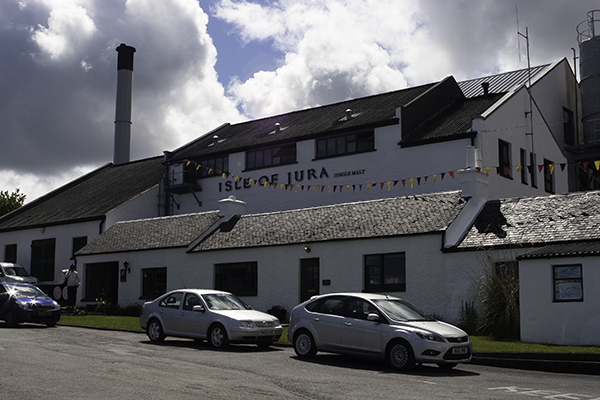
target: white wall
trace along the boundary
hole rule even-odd
[[[475,129],[479,132],[475,145],[482,150],[483,166],[498,166],[498,138],[511,144],[511,157],[513,166],[511,179],[497,175],[494,167],[490,173],[490,198],[502,198],[541,195],[549,194],[544,190],[544,173],[536,168],[537,188],[532,187],[531,178],[528,173],[528,185],[521,183],[521,174],[515,169],[520,163],[520,148],[526,149],[528,155],[533,150],[537,157],[536,164],[542,165],[545,158],[557,164],[554,170],[555,193],[568,193],[568,169],[561,171],[559,164],[568,162],[554,136],[563,137],[562,115],[563,106],[567,107],[571,104],[565,82],[564,64],[560,64],[540,81],[534,82],[532,92],[537,104],[542,111],[544,119],[534,104],[533,135],[527,135],[531,132],[530,119],[525,113],[530,110],[530,96],[523,86],[511,96],[507,96],[501,106],[474,122]]]
[[[104,229],[105,230],[120,221],[150,218],[159,216],[158,198],[159,188],[158,183],[157,185],[141,193],[107,213]]]
[[[520,299],[521,341],[534,343],[568,345],[600,345],[600,278],[600,257],[573,257],[569,258],[535,259],[521,260],[519,264],[520,278]],[[583,302],[554,302],[553,285],[553,265],[570,265],[581,264],[583,281]]]
[[[100,221],[93,221],[83,223],[53,226],[48,227],[6,232],[0,233],[0,248],[3,253],[6,245],[11,244],[17,244],[17,263],[22,264],[29,272],[31,264],[31,243],[35,240],[56,239],[55,256],[55,276],[62,269],[67,269],[72,263],[70,259],[72,255],[72,238],[86,236],[89,243],[99,235]],[[77,269],[81,271],[80,264]]]
[[[361,292],[364,286],[363,255],[399,252],[406,252],[406,291],[392,294],[404,298],[429,313],[433,313],[449,321],[457,321],[462,301],[471,300],[474,292],[472,270],[479,270],[477,257],[474,253],[442,254],[439,250],[441,246],[441,234],[362,240],[309,243],[310,253],[305,252],[304,244],[195,253],[187,254],[184,248],[114,254],[83,256],[78,257],[81,264],[111,261],[128,262],[131,270],[126,283],[119,283],[119,301],[121,305],[144,302],[139,299],[141,291],[141,269],[167,267],[168,290],[185,287],[214,288],[214,264],[249,261],[258,263],[258,296],[244,297],[245,301],[256,309],[265,311],[274,305],[281,305],[289,311],[300,301],[300,260],[306,258],[320,258],[320,280],[330,280],[330,286],[320,286],[321,294],[333,292]]]

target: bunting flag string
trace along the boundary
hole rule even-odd
[[[250,187],[254,186],[264,188],[270,188],[288,191],[314,193],[320,190],[321,193],[343,192],[345,186],[345,192],[362,192],[364,186],[367,191],[374,189],[377,185],[381,191],[385,186],[389,192],[401,182],[403,188],[410,186],[411,189],[427,184],[435,184],[444,180],[447,173],[453,180],[457,180],[455,174],[463,169],[446,171],[433,174],[386,181],[351,184],[333,185],[310,185],[275,183],[271,183],[266,180],[262,181],[251,178],[239,176],[226,171],[219,171],[214,169],[213,166],[204,166],[191,160],[185,160],[183,164],[187,167],[192,167],[203,176],[220,176],[223,180],[232,178],[235,183],[242,182],[245,187]],[[527,173],[532,174],[532,166],[520,166],[500,166],[494,167],[490,166],[480,167],[476,168],[478,172],[484,172],[488,177],[493,167],[498,175],[510,175],[513,169],[519,174]],[[591,161],[581,161],[577,163],[583,170],[587,171],[588,169],[600,171],[600,160],[595,160]],[[550,176],[557,171],[555,163],[547,164]],[[539,175],[544,170],[545,164],[536,165]],[[567,163],[559,163],[561,173],[565,170]]]

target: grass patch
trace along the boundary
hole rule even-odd
[[[541,353],[600,353],[600,347],[586,346],[570,346],[550,345],[526,343],[514,340],[495,340],[491,337],[485,336],[471,336],[474,352],[496,352]]]
[[[121,329],[139,331],[143,331],[140,326],[138,317],[120,316],[94,315],[80,315],[78,316],[62,315],[58,324],[93,327],[104,328]]]
[[[519,341],[508,341],[494,340],[493,338],[485,336],[471,336],[474,352],[512,352],[537,353],[544,352],[567,353],[600,353],[600,347],[582,346],[561,346],[523,343]],[[136,331],[143,331],[140,326],[138,317],[95,315],[82,315],[76,316],[62,315],[59,324],[81,326],[131,330]],[[287,339],[287,331],[288,327],[284,326],[282,335],[278,343],[289,343]]]

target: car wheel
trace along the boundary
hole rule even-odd
[[[209,342],[211,346],[217,349],[222,349],[226,348],[229,344],[227,333],[224,327],[220,324],[216,324],[211,327],[208,334],[209,338]]]
[[[438,367],[445,370],[449,370],[457,366],[457,363],[437,363]]]
[[[262,349],[266,349],[270,347],[272,344],[272,342],[270,341],[266,342],[263,342],[257,343],[257,346]]]
[[[162,326],[158,320],[156,319],[152,319],[149,323],[147,327],[147,335],[149,338],[151,342],[156,343],[161,342],[164,340],[165,336]]]
[[[47,323],[46,321],[46,326],[49,327],[53,327],[55,326],[57,322],[55,321],[48,321]]]
[[[16,320],[14,316],[14,314],[11,310],[7,310],[9,311],[6,311],[4,318],[6,325],[10,327],[14,327],[17,326],[18,322]]]
[[[317,352],[317,348],[315,344],[314,338],[310,332],[306,330],[301,330],[294,335],[293,346],[294,344],[294,350],[298,357],[303,358],[311,358],[315,356]]]
[[[406,341],[402,340],[393,341],[388,347],[386,354],[387,360],[389,364],[393,369],[401,371],[407,371],[413,368],[415,363],[413,352],[411,347]]]

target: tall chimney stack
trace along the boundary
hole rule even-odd
[[[134,55],[136,48],[122,44],[115,49],[118,53],[117,82],[117,92],[116,101],[115,124],[114,153],[114,164],[117,165],[126,163],[130,161],[131,122],[132,96],[133,64]]]

